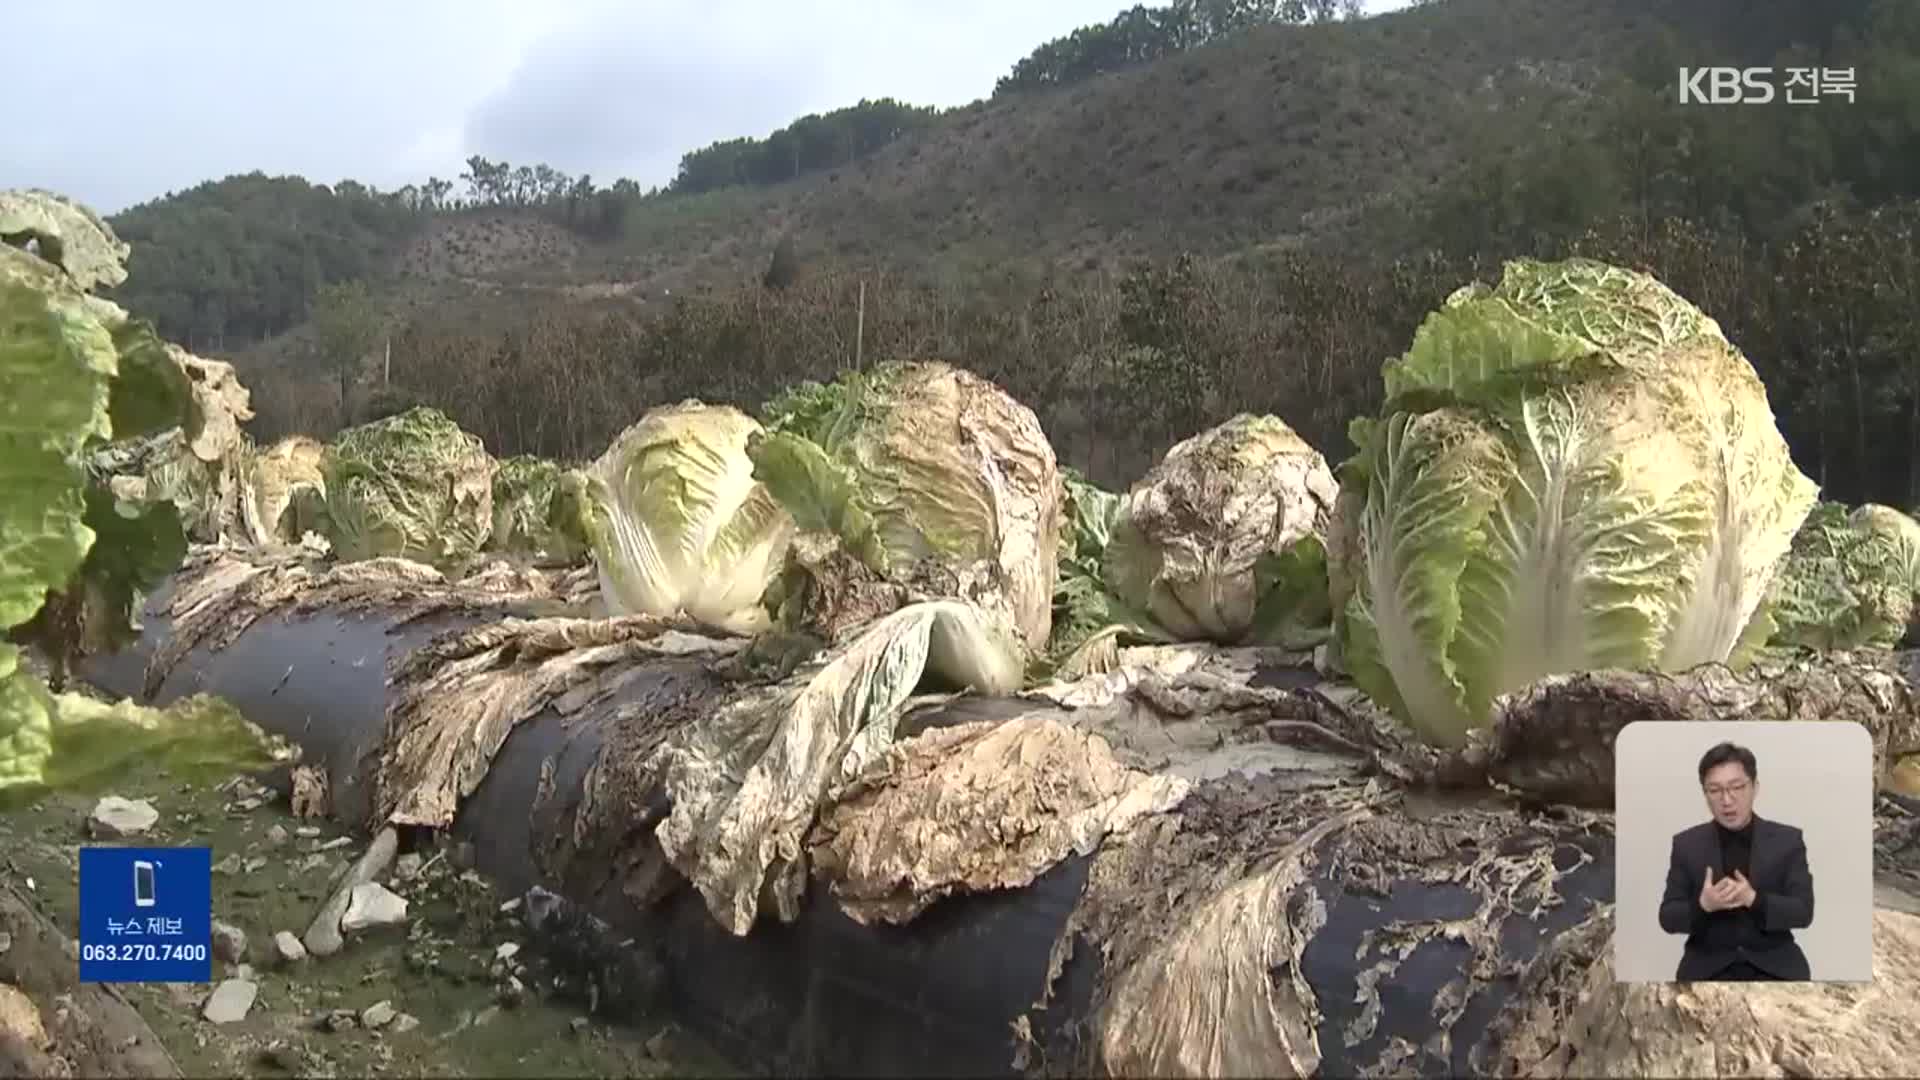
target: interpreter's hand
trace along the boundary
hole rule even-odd
[[[1751,907],[1757,898],[1756,891],[1745,877],[1743,872],[1736,870],[1731,878],[1724,880],[1734,886],[1731,902],[1726,906],[1738,908],[1746,908]]]
[[[1738,894],[1740,878],[1724,878],[1716,883],[1711,866],[1706,871],[1702,890],[1699,897],[1700,907],[1707,912],[1715,912],[1737,906],[1734,901]]]

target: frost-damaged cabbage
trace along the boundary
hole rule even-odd
[[[606,603],[614,614],[686,615],[707,626],[736,633],[756,633],[770,624],[760,599],[783,559],[793,531],[792,521],[757,480],[747,452],[748,439],[762,428],[738,408],[688,401],[654,409],[623,432],[587,472],[586,535],[590,538]]]
[[[47,653],[56,684],[72,656],[93,643],[110,647],[129,633],[140,593],[175,566],[186,546],[177,511],[169,502],[147,500],[137,477],[112,474],[109,464],[138,457],[129,448],[171,428],[192,437],[206,426],[184,370],[149,326],[88,291],[97,284],[123,281],[126,247],[96,215],[48,192],[0,192],[0,630],[12,643],[0,644],[0,794],[85,786],[135,759],[245,765],[269,740],[226,707],[210,711],[200,698],[162,711],[53,693],[22,664],[21,643]]]
[[[525,454],[502,461],[493,481],[493,523],[487,550],[530,555],[543,561],[571,564],[583,559],[588,549],[581,513],[582,483],[563,483],[568,470],[554,461]]]
[[[1865,506],[1851,514],[1843,504],[1820,503],[1795,536],[1789,556],[1782,565],[1776,595],[1769,611],[1774,628],[1768,644],[1827,650],[1895,647],[1905,635],[1914,610],[1912,531],[1920,527],[1894,509]]]
[[[831,385],[808,383],[767,404],[770,434],[750,445],[755,471],[808,536],[770,598],[786,621],[831,635],[909,600],[946,597],[966,600],[1014,630],[1023,653],[1039,655],[1049,639],[1064,491],[1054,453],[1034,413],[988,380],[940,362],[885,364],[868,373],[849,373]]]
[[[1022,671],[1005,663],[1019,651],[1014,643],[984,640],[1000,630],[973,605],[952,600],[911,604],[880,618],[779,683],[747,689],[705,718],[677,729],[651,755],[645,769],[659,779],[671,811],[655,832],[663,852],[699,891],[716,919],[735,934],[746,935],[769,898],[786,922],[795,917],[808,877],[803,841],[823,803],[854,780],[893,743],[896,724],[923,678],[945,659],[959,683],[976,686],[1017,686]]]
[[[496,466],[481,442],[434,408],[419,407],[344,431],[327,450],[323,463],[322,533],[342,560],[353,561],[386,556],[407,558],[455,572],[476,556],[492,528],[492,481]]]
[[[1386,401],[1381,416],[1351,425],[1356,451],[1338,477],[1356,513],[1332,546],[1354,562],[1332,568],[1335,589],[1353,589],[1340,617],[1341,659],[1364,689],[1434,741],[1454,745],[1489,718],[1492,698],[1552,673],[1607,668],[1678,670],[1727,659],[1764,619],[1762,604],[1777,567],[1816,498],[1816,486],[1794,466],[1757,374],[1710,318],[1650,277],[1590,261],[1509,263],[1499,287],[1463,287],[1422,324],[1408,353],[1385,366]]]
[[[1243,414],[1177,444],[1129,493],[1105,551],[1105,582],[1130,609],[1144,611],[1175,640],[1308,648],[1323,641],[1331,628],[1324,539],[1338,488],[1324,458],[1282,421],[1272,416]]]
[[[325,448],[321,442],[306,436],[292,436],[252,455],[248,496],[243,507],[247,532],[254,544],[297,543],[308,531],[316,530],[326,488],[323,467]]]

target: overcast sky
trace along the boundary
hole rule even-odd
[[[628,175],[647,187],[669,181],[682,153],[720,139],[768,133],[803,115],[888,96],[919,105],[955,106],[989,95],[996,80],[1040,43],[1130,7],[1128,0],[457,0],[336,0],[311,6],[256,0],[67,0],[63,4],[20,2],[8,15],[10,108],[0,187],[39,186],[61,191],[108,213],[200,182],[255,169],[328,183],[349,177],[387,189],[435,175],[455,180],[469,154],[590,174],[603,183]],[[1370,12],[1400,7],[1405,0],[1367,0]]]

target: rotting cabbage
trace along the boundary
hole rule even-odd
[[[420,407],[346,430],[328,447],[322,463],[324,498],[321,504],[321,531],[342,561],[356,561],[378,557],[403,557],[455,573],[475,558],[492,527],[492,482],[496,464],[477,437],[464,431],[437,409]]]
[[[493,481],[493,523],[487,550],[528,555],[542,561],[572,564],[583,558],[589,548],[582,524],[580,497],[584,491],[582,484],[565,482],[569,470],[555,461],[525,454],[502,461]]]
[[[247,533],[255,544],[295,543],[318,525],[318,515],[325,499],[324,444],[307,436],[291,436],[251,455],[247,496],[243,508]]]
[[[769,433],[749,445],[755,472],[803,530],[787,571],[769,594],[783,624],[830,637],[912,601],[947,597],[972,603],[995,625],[1013,628],[1021,665],[1045,649],[1049,636],[1065,495],[1055,455],[1035,414],[996,385],[970,372],[939,362],[894,362],[866,372],[848,372],[831,384],[805,383],[766,405]]]
[[[1310,648],[1324,641],[1331,630],[1325,540],[1338,487],[1324,458],[1277,416],[1242,414],[1174,445],[1148,475],[1132,486],[1113,525],[1102,568],[1109,588],[1129,609],[1146,613],[1172,640]]]
[[[1407,354],[1386,364],[1383,412],[1350,426],[1356,452],[1338,472],[1353,515],[1336,525],[1330,583],[1350,595],[1338,614],[1341,662],[1367,692],[1436,743],[1456,745],[1489,718],[1493,698],[1553,673],[1606,668],[1677,670],[1728,660],[1765,620],[1763,601],[1794,535],[1816,500],[1817,486],[1794,466],[1757,374],[1711,318],[1649,276],[1586,260],[1551,263],[1510,262],[1498,287],[1475,284],[1457,291],[1421,325]]]
[[[142,459],[137,446],[171,429],[191,441],[213,426],[195,398],[180,350],[160,341],[151,328],[89,290],[124,281],[127,247],[97,215],[51,192],[0,191],[0,539],[0,633],[12,640],[0,646],[0,797],[30,796],[50,788],[79,789],[110,779],[133,760],[245,768],[286,749],[228,707],[197,697],[160,710],[54,692],[23,663],[23,643],[45,652],[56,685],[73,655],[90,647],[110,648],[131,634],[140,594],[176,565],[186,546],[177,510],[170,502],[148,498],[141,478],[113,472],[117,463]]]
[[[761,597],[780,566],[793,533],[793,521],[756,479],[746,445],[762,427],[738,408],[690,401],[654,409],[623,432],[586,473],[585,528],[595,555],[603,596],[613,614],[685,615],[706,626],[742,635],[759,632],[771,623]]]
[[[1895,647],[1906,634],[1914,612],[1915,534],[1920,532],[1920,524],[1891,508],[1870,504],[1850,513],[1842,503],[1820,503],[1795,535],[1789,556],[1783,563],[1770,613],[1773,625],[1769,645],[1831,650]]]
[[[737,936],[750,932],[764,902],[772,901],[783,921],[795,918],[808,878],[804,840],[823,802],[855,779],[894,742],[896,726],[925,677],[944,667],[955,683],[977,687],[1016,688],[1023,672],[1007,662],[1019,654],[1016,642],[987,640],[1011,629],[968,602],[943,600],[912,603],[873,621],[775,684],[749,687],[701,719],[677,728],[651,752],[646,768],[659,782],[671,810],[655,831],[662,851],[701,894],[715,919]]]

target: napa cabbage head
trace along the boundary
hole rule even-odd
[[[846,372],[832,384],[804,383],[767,404],[768,435],[750,446],[756,473],[793,516],[805,538],[779,588],[783,620],[823,631],[828,636],[911,601],[954,598],[977,605],[998,626],[1014,628],[1021,650],[1037,656],[1049,640],[1065,494],[1055,454],[1035,414],[994,383],[963,369],[936,362],[895,362],[864,372]]]
[[[792,520],[756,478],[746,445],[762,426],[738,408],[689,401],[653,409],[623,432],[585,474],[584,516],[606,603],[614,614],[684,615],[710,627],[736,633],[757,633],[771,624],[761,596],[781,566],[794,529]]]
[[[487,547],[493,551],[524,554],[550,563],[571,564],[584,557],[589,547],[581,522],[578,484],[568,482],[569,470],[556,461],[524,454],[501,462],[493,483],[493,524]]]
[[[1605,668],[1676,670],[1727,660],[1755,636],[1775,574],[1815,500],[1817,486],[1795,467],[1755,370],[1707,315],[1649,276],[1586,259],[1551,263],[1509,262],[1500,284],[1463,287],[1422,323],[1407,353],[1385,365],[1383,409],[1350,426],[1356,452],[1339,470],[1344,503],[1336,515],[1329,583],[1346,600],[1337,614],[1341,662],[1365,690],[1436,743],[1456,745],[1490,717],[1495,698],[1550,674]]]
[[[1769,612],[1773,627],[1769,640],[1771,646],[1831,650],[1896,647],[1906,635],[1915,609],[1916,539],[1920,539],[1920,523],[1889,507],[1869,504],[1851,512],[1843,504],[1823,502],[1816,506],[1794,538],[1790,553],[1783,565]]]
[[[429,564],[446,571],[457,571],[475,559],[492,528],[492,479],[497,466],[478,437],[466,432],[437,409],[420,407],[343,431],[327,449],[322,466],[321,530],[341,560],[355,561],[379,557],[401,557]]]
[[[1122,505],[1105,552],[1104,575],[1111,590],[1130,609],[1144,613],[1173,640],[1310,648],[1323,642],[1331,630],[1325,540],[1338,486],[1323,456],[1276,416],[1243,414],[1174,445],[1149,474],[1133,485]]]

